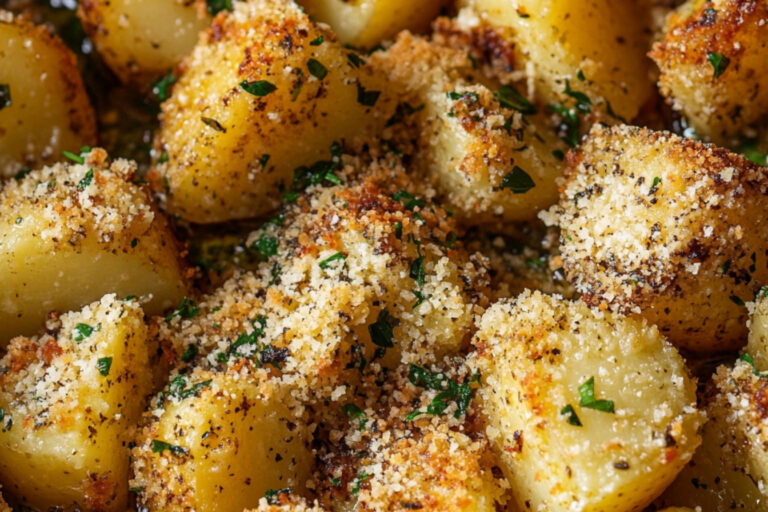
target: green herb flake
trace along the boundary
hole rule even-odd
[[[580,397],[579,405],[584,408],[594,409],[603,412],[614,413],[614,403],[612,400],[596,399],[594,393],[594,377],[590,377],[589,379],[580,385],[578,389]]]
[[[224,10],[231,11],[233,10],[233,5],[232,0],[206,0],[207,5],[209,14],[213,16]]]
[[[363,410],[362,410],[356,405],[352,403],[342,405],[342,409],[345,415],[349,418],[358,420],[358,430],[363,431],[366,425],[368,420],[367,416]]]
[[[79,323],[75,325],[72,334],[72,339],[76,342],[81,342],[92,335],[93,332],[97,330],[93,327],[87,324],[83,323]]]
[[[577,72],[577,76],[578,80],[582,81],[582,82],[586,80],[585,76],[582,70],[580,68]]]
[[[532,178],[521,168],[517,166],[514,166],[511,172],[503,177],[500,187],[502,189],[510,189],[515,194],[522,194],[527,192],[536,186]]]
[[[468,91],[464,92],[450,91],[445,94],[450,99],[455,101],[459,101],[463,100],[468,103],[477,103],[479,100],[479,96],[476,92]]]
[[[105,357],[97,359],[97,366],[99,373],[103,376],[107,376],[109,375],[113,359],[112,357]]]
[[[312,46],[317,46],[321,45],[324,41],[324,37],[323,35],[319,35],[319,36],[311,41],[310,42],[309,44]]]
[[[733,303],[740,307],[745,306],[745,305],[744,301],[737,296],[735,295],[731,295],[729,298]]]
[[[403,225],[401,221],[396,221],[394,224],[394,230],[395,236],[398,240],[402,240],[402,235]]]
[[[283,488],[275,490],[271,489],[267,489],[265,493],[265,497],[269,505],[280,505],[280,500],[279,496],[282,494],[290,494],[291,490],[290,488]]]
[[[196,306],[194,301],[193,301],[187,297],[184,297],[178,309],[172,313],[172,314],[165,318],[165,322],[170,322],[173,318],[178,317],[185,319],[192,318],[196,316],[199,312],[199,307]]]
[[[12,105],[11,94],[11,90],[9,84],[0,84],[0,110],[1,110]]]
[[[416,410],[405,417],[406,421],[411,421],[419,415],[424,414],[437,415],[442,414],[451,402],[455,403],[457,407],[454,417],[459,418],[467,412],[473,394],[472,383],[479,382],[479,374],[474,374],[468,379],[460,383],[448,378],[443,372],[436,372],[411,364],[409,368],[408,378],[410,383],[416,386],[439,392],[433,399],[425,411]]]
[[[151,84],[151,91],[159,101],[165,101],[169,96],[168,92],[171,85],[176,82],[176,78],[172,71],[168,71],[168,73],[162,77],[161,77]]]
[[[201,121],[208,126],[219,132],[226,132],[226,129],[222,126],[220,122],[215,119],[209,117],[201,116]]]
[[[310,58],[307,62],[307,68],[311,75],[315,77],[319,80],[324,79],[327,75],[328,72],[326,67],[320,62],[314,58]]]
[[[358,103],[362,105],[371,107],[376,104],[381,93],[381,91],[371,90],[366,90],[364,86],[358,82],[357,85],[357,99]]]
[[[382,309],[379,313],[376,321],[368,326],[368,330],[372,341],[377,347],[388,348],[394,347],[394,334],[393,330],[396,325],[398,325],[398,321],[390,315],[387,309]]]
[[[768,286],[762,286],[758,292],[757,296],[759,297],[768,298]]]
[[[498,102],[504,107],[515,110],[525,115],[536,115],[537,110],[533,104],[513,87],[509,86],[502,86],[494,95]]]
[[[139,243],[139,239],[137,238],[135,238],[131,240],[130,244],[131,248],[135,248],[138,244]]]
[[[332,486],[334,487],[338,487],[341,485],[341,481],[339,477],[332,477],[330,481]]]
[[[62,151],[62,156],[78,164],[83,164],[85,163],[85,159],[80,155],[73,153],[69,151]]]
[[[391,197],[396,201],[401,203],[408,210],[412,211],[416,208],[423,208],[427,202],[422,198],[420,198],[413,195],[404,190],[400,190]]]
[[[330,264],[335,261],[341,260],[345,260],[347,256],[340,252],[338,252],[333,255],[319,262],[319,267],[324,270],[329,268]]]
[[[739,360],[743,361],[749,364],[751,368],[753,375],[754,375],[760,378],[764,378],[768,377],[768,371],[763,371],[761,372],[757,370],[754,360],[748,353],[743,353],[745,354],[740,355]]]
[[[188,450],[180,446],[170,444],[164,441],[158,440],[152,440],[151,444],[152,452],[157,454],[161,454],[166,450],[170,452],[175,455],[188,455]]]
[[[711,52],[708,56],[708,60],[711,65],[713,69],[713,79],[717,79],[725,72],[728,67],[730,63],[730,59],[721,54],[715,52]]]
[[[657,176],[653,178],[652,184],[649,190],[648,195],[653,195],[658,191],[659,187],[663,180],[659,177]]]
[[[84,190],[92,183],[94,175],[94,169],[89,169],[86,173],[84,177],[80,180],[77,187],[80,191]]]
[[[278,253],[279,241],[277,237],[270,236],[263,234],[256,241],[251,244],[250,248],[259,252],[263,257],[267,259],[277,254]]]
[[[192,360],[198,353],[198,349],[196,345],[189,345],[184,351],[180,357],[181,361],[188,362]]]
[[[244,80],[238,85],[244,90],[250,94],[259,97],[264,97],[275,91],[277,88],[274,84],[266,80],[262,80],[252,81]]]
[[[347,55],[347,59],[350,65],[355,68],[359,68],[360,66],[365,64],[365,60],[355,53],[348,53]]]
[[[14,175],[14,179],[18,181],[18,180],[22,180],[25,177],[31,172],[31,168],[26,167],[20,170]]]
[[[560,415],[565,415],[569,424],[575,426],[583,426],[575,411],[572,405],[568,404],[560,410]]]
[[[362,482],[363,483],[370,478],[373,476],[368,474],[364,471],[362,471],[356,479],[355,481],[355,485],[352,490],[352,495],[356,495],[359,493]]]

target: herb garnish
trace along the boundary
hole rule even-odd
[[[7,84],[0,84],[0,111],[7,107],[11,106],[12,103],[10,86]]]
[[[522,194],[527,192],[531,189],[535,187],[535,183],[528,173],[518,166],[514,166],[512,170],[504,176],[501,182],[500,189],[510,189],[515,194]]]
[[[320,62],[314,58],[310,58],[307,62],[307,68],[311,75],[315,77],[319,80],[324,79],[327,75],[328,72],[326,67]]]
[[[154,94],[159,101],[165,101],[168,97],[168,91],[171,85],[176,82],[176,78],[173,72],[169,70],[165,76],[159,78],[154,82],[152,83],[151,88],[152,93]]]
[[[411,421],[419,415],[424,414],[438,415],[444,412],[451,402],[455,403],[457,407],[453,417],[458,418],[466,413],[473,394],[471,383],[479,382],[479,375],[475,374],[460,383],[448,378],[443,372],[435,372],[419,366],[410,364],[408,378],[412,385],[439,392],[434,398],[425,411],[415,410],[404,419]]]
[[[263,97],[275,91],[278,88],[273,84],[266,80],[262,80],[252,81],[244,80],[238,85],[244,90],[250,94],[259,97]]]
[[[535,115],[537,111],[536,107],[513,87],[504,85],[500,88],[494,95],[498,102],[504,107],[515,110],[525,115]]]
[[[567,420],[570,425],[577,426],[583,426],[575,411],[571,404],[568,404],[560,410],[560,415],[567,415]]]
[[[358,82],[357,85],[357,100],[361,105],[368,106],[373,106],[376,104],[381,92],[376,90],[366,90],[364,86]]]
[[[730,63],[730,59],[721,54],[714,52],[708,53],[708,60],[711,65],[713,69],[713,79],[717,79],[725,72],[728,67]]]
[[[363,431],[366,425],[368,420],[367,416],[363,410],[353,403],[349,403],[341,407],[345,415],[349,418],[356,418],[358,421],[358,430]]]
[[[107,376],[109,375],[113,359],[112,357],[105,357],[97,359],[97,366],[99,373],[103,376]]]
[[[319,267],[324,270],[328,268],[332,262],[340,260],[345,260],[347,256],[343,252],[338,252],[320,262],[319,263]]]
[[[590,377],[589,379],[580,385],[578,389],[580,397],[579,405],[584,408],[594,409],[603,412],[614,413],[614,403],[612,400],[596,399],[594,393],[594,377]]]
[[[153,454],[154,453],[162,454],[166,450],[170,451],[173,455],[187,455],[190,453],[186,448],[168,443],[164,441],[158,440],[152,440],[151,446]]]
[[[185,319],[192,318],[196,316],[199,312],[199,307],[196,306],[194,301],[193,301],[187,297],[184,297],[178,309],[172,313],[172,314],[165,318],[165,322],[170,322],[173,318],[178,317]]]

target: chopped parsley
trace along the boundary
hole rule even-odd
[[[87,338],[90,337],[93,332],[99,330],[99,325],[95,328],[87,324],[83,323],[77,323],[74,328],[72,335],[72,339],[76,342],[81,342]]]
[[[226,132],[226,129],[222,126],[220,122],[213,118],[202,116],[201,121],[208,126],[219,132]]]
[[[579,405],[584,408],[594,409],[603,412],[614,413],[614,403],[612,400],[596,399],[594,389],[594,377],[590,377],[589,379],[580,385],[578,389],[580,397]]]
[[[317,46],[321,45],[324,41],[324,37],[323,35],[319,35],[319,36],[311,41],[310,42],[309,44],[312,46]]]
[[[172,71],[168,71],[168,72],[165,76],[161,77],[151,84],[151,90],[153,94],[154,94],[159,101],[165,101],[169,96],[168,91],[171,85],[176,82],[176,77]]]
[[[650,187],[648,195],[654,195],[658,190],[659,186],[662,182],[662,179],[657,176],[653,178],[653,179],[651,187]]]
[[[139,239],[137,238],[135,238],[131,240],[130,244],[131,248],[135,248],[138,244],[139,243]]]
[[[583,113],[589,113],[592,102],[587,95],[581,92],[572,90],[570,86],[570,82],[567,78],[565,81],[565,88],[563,92],[567,95],[576,100],[576,109]]]
[[[196,345],[189,345],[184,351],[180,357],[181,361],[188,362],[192,360],[198,353],[198,349]]]
[[[105,357],[97,359],[97,366],[99,373],[103,376],[107,376],[109,375],[113,359],[112,357]]]
[[[178,375],[173,378],[168,386],[168,388],[160,392],[158,396],[158,407],[161,407],[163,403],[169,396],[180,400],[198,396],[202,389],[210,386],[212,382],[211,380],[202,381],[187,387],[188,384],[187,377],[183,375]]]
[[[570,82],[567,78],[566,83],[563,93],[575,100],[575,105],[571,107],[565,105],[553,104],[548,105],[549,109],[559,115],[561,119],[560,125],[558,127],[558,133],[561,139],[570,147],[576,147],[579,143],[581,122],[580,113],[586,114],[590,112],[591,100],[583,93],[571,89]]]
[[[291,490],[290,488],[283,488],[275,490],[271,489],[267,489],[265,493],[265,497],[269,505],[279,505],[280,501],[279,494],[290,494]]]
[[[15,174],[14,179],[16,180],[20,180],[27,176],[31,171],[31,170],[32,169],[27,167],[20,170]]]
[[[740,307],[745,305],[744,301],[742,299],[735,295],[731,295],[729,298],[733,303]]]
[[[394,327],[398,325],[398,321],[390,315],[387,309],[382,309],[379,313],[376,321],[368,326],[368,330],[372,341],[377,347],[388,348],[394,347],[394,333],[393,331]]]
[[[577,426],[583,426],[575,411],[571,404],[568,404],[560,410],[560,415],[567,415],[567,420],[570,425]]]
[[[4,419],[6,423],[2,425],[2,429],[0,431],[4,433],[10,431],[13,425],[13,421],[12,416],[8,415],[6,420],[6,414],[4,409],[0,408],[0,422],[3,422]]]
[[[754,375],[760,378],[764,378],[768,377],[768,371],[758,371],[755,364],[754,360],[750,354],[744,353],[738,359],[747,363],[751,366],[752,372]]]
[[[337,142],[333,142],[330,147],[331,159],[318,161],[308,167],[304,166],[295,169],[292,184],[292,190],[285,195],[295,195],[294,201],[298,196],[298,191],[302,191],[309,187],[326,183],[333,185],[337,185],[341,184],[341,180],[334,172],[341,169],[341,162],[342,146]]]
[[[394,230],[395,236],[398,240],[402,240],[402,235],[403,225],[401,221],[396,221],[394,224]]]
[[[272,155],[268,154],[264,154],[259,158],[259,162],[261,166],[262,170],[265,170],[268,163]]]
[[[708,53],[708,60],[711,65],[713,69],[713,79],[717,79],[725,72],[728,67],[730,63],[730,59],[721,54],[714,52]]]
[[[77,187],[80,191],[84,190],[92,183],[94,175],[94,169],[89,169],[86,173],[84,177],[80,180]]]
[[[367,416],[363,410],[362,410],[356,405],[352,403],[348,403],[341,407],[345,415],[349,418],[358,420],[358,430],[363,431],[366,425],[368,420]]]
[[[763,152],[758,150],[757,146],[755,141],[751,141],[743,144],[738,150],[741,154],[751,162],[761,166],[768,166],[768,152]]]
[[[359,492],[362,483],[369,479],[372,475],[368,474],[363,470],[355,480],[355,485],[352,490],[352,494],[356,496]]]
[[[279,242],[278,238],[264,234],[262,234],[256,241],[251,244],[250,249],[258,251],[261,256],[266,260],[278,253]]]
[[[405,419],[411,421],[418,416],[423,414],[438,415],[443,413],[450,403],[455,403],[457,407],[453,417],[458,418],[466,413],[473,394],[471,383],[479,382],[479,375],[475,374],[460,383],[448,378],[443,372],[435,372],[419,366],[411,364],[409,368],[408,380],[415,386],[439,392],[434,398],[425,411],[417,410],[409,414]]]
[[[7,107],[11,106],[12,103],[10,86],[7,84],[0,84],[0,111]]]
[[[320,80],[324,79],[327,75],[328,72],[326,67],[320,62],[314,58],[310,58],[307,62],[307,68],[310,74]]]
[[[445,94],[450,99],[456,101],[464,100],[468,103],[477,103],[479,100],[479,96],[476,92],[468,91],[464,92],[450,91]]]
[[[501,182],[500,189],[510,189],[515,194],[522,194],[527,192],[531,189],[535,187],[535,183],[528,173],[518,166],[514,166],[512,170],[504,176]]]
[[[405,101],[404,103],[399,103],[396,107],[395,113],[387,120],[386,126],[388,127],[403,121],[406,117],[411,115],[423,109],[424,109],[425,105],[423,104],[414,107]]]
[[[760,297],[768,298],[768,286],[762,286],[758,292],[757,296]]]
[[[233,11],[233,5],[232,0],[206,0],[208,11],[211,16],[214,16],[221,11],[224,10]]]
[[[73,153],[69,151],[62,151],[62,156],[78,164],[83,164],[85,163],[85,159],[80,155]]]
[[[264,80],[252,81],[244,80],[238,85],[244,90],[250,94],[259,97],[263,97],[275,91],[277,88],[274,84],[268,81]]]
[[[355,53],[348,53],[347,56],[348,61],[351,66],[355,68],[359,68],[361,65],[365,64],[365,60]]]
[[[504,107],[515,110],[525,115],[535,115],[537,111],[536,107],[513,87],[504,85],[500,88],[494,95],[498,102]]]
[[[417,246],[418,253],[418,257],[413,261],[411,265],[409,274],[412,279],[414,279],[419,289],[423,288],[425,281],[424,256],[421,254],[420,247],[421,246]]]
[[[158,440],[152,440],[151,446],[153,454],[154,453],[162,454],[166,450],[170,452],[175,455],[188,455],[189,453],[187,449],[183,447],[171,444],[164,441]]]
[[[381,93],[381,91],[373,90],[366,90],[364,86],[358,82],[357,85],[357,100],[359,104],[372,107],[376,104]]]
[[[172,314],[165,318],[165,322],[170,322],[173,318],[178,317],[185,319],[192,318],[196,316],[199,312],[199,307],[196,306],[194,301],[193,301],[187,297],[184,297],[178,309],[173,312]]]
[[[340,260],[345,260],[347,256],[343,252],[338,252],[333,255],[319,262],[319,267],[324,270],[328,268],[332,262]]]
[[[397,192],[391,197],[396,201],[402,203],[405,209],[412,211],[417,207],[422,209],[426,203],[424,199],[415,196],[411,194],[404,190],[401,190]]]

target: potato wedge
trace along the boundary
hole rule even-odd
[[[311,440],[304,420],[296,417],[292,407],[288,388],[279,386],[276,382],[236,372],[222,373],[196,371],[186,375],[176,375],[157,400],[158,414],[147,414],[147,423],[141,430],[136,447],[132,450],[134,478],[130,486],[139,489],[137,502],[151,510],[183,511],[191,508],[202,512],[239,510],[258,505],[260,498],[286,487],[297,493],[303,488],[312,463],[312,456],[306,444]]]
[[[655,60],[661,71],[659,82],[661,92],[670,99],[672,106],[686,116],[699,135],[723,144],[732,136],[741,134],[752,124],[762,125],[768,117],[768,90],[760,79],[768,70],[768,6],[762,0],[688,0],[668,20],[664,38],[655,44],[650,56]]]
[[[563,165],[554,152],[562,156],[568,147],[557,138],[557,131],[548,127],[543,116],[535,116],[537,109],[510,86],[493,91],[494,85],[474,71],[467,53],[439,45],[403,32],[392,47],[371,57],[371,64],[386,71],[390,82],[401,86],[408,101],[400,104],[398,110],[399,118],[417,125],[419,144],[414,166],[432,178],[449,207],[464,224],[502,224],[533,219],[539,210],[553,204],[557,196],[556,178],[560,176]]]
[[[649,73],[652,64],[645,54],[650,41],[646,32],[648,13],[633,1],[589,0],[462,0],[459,5],[472,7],[484,20],[492,25],[510,28],[514,31],[519,69],[526,69],[536,88],[535,98],[543,103],[558,103],[568,98],[566,80],[570,79],[570,85],[584,91],[600,110],[629,120],[636,116],[642,106],[653,96],[653,86]]]
[[[186,292],[186,282],[177,244],[164,217],[154,209],[145,191],[128,181],[135,170],[130,162],[119,160],[110,165],[103,150],[97,149],[84,156],[83,164],[58,164],[30,173],[21,179],[8,181],[0,192],[0,280],[0,346],[4,346],[14,335],[35,333],[50,311],[66,311],[78,308],[107,293],[116,293],[121,297],[132,295],[148,297],[147,311],[156,315],[169,306],[178,304]]]
[[[592,311],[584,304],[524,291],[516,300],[498,302],[483,314],[474,342],[478,350],[469,360],[483,376],[479,395],[488,433],[521,510],[635,511],[641,509],[659,495],[690,459],[701,440],[697,432],[705,417],[696,410],[695,384],[689,377],[682,358],[657,330],[641,321]]]
[[[136,423],[144,406],[144,398],[150,391],[150,375],[146,370],[148,362],[147,333],[143,312],[138,302],[121,300],[112,293],[76,312],[67,313],[46,322],[46,334],[30,338],[18,337],[11,342],[8,352],[0,362],[0,451],[0,482],[21,504],[41,509],[124,511],[127,507],[130,428]]]
[[[82,146],[95,144],[97,134],[95,117],[73,54],[59,38],[44,28],[35,26],[26,19],[0,10],[0,95],[0,178],[13,176],[24,168],[34,168],[60,160],[61,150],[78,151]]]
[[[612,128],[594,127],[588,140],[570,160],[559,205],[541,216],[547,222],[561,226],[561,249],[566,275],[589,304],[627,313],[638,313],[655,325],[676,345],[701,353],[738,349],[746,340],[747,303],[768,279],[768,223],[760,212],[768,209],[768,172],[741,157],[721,149],[663,132],[622,126]]]
[[[162,126],[156,144],[165,161],[156,167],[167,182],[167,210],[193,222],[206,223],[263,215],[279,206],[282,192],[291,191],[295,170],[332,161],[334,143],[351,142],[382,124],[388,116],[377,111],[386,105],[385,85],[357,55],[343,48],[329,32],[314,25],[295,3],[276,0],[250,0],[237,3],[233,13],[219,16],[186,63],[186,71],[180,78],[169,101],[163,104]]]
[[[203,0],[91,0],[78,3],[78,14],[88,35],[95,44],[98,52],[108,65],[123,82],[146,87],[155,79],[164,75],[190,53],[197,42],[199,33],[210,25],[211,20]]]
[[[486,302],[484,269],[449,235],[450,223],[443,211],[404,191],[391,197],[372,184],[317,189],[247,238],[248,252],[262,261],[254,272],[239,272],[195,306],[195,314],[177,315],[159,325],[159,337],[166,344],[176,347],[178,356],[190,364],[219,370],[249,364],[272,367],[303,381],[303,393],[327,397],[333,394],[345,372],[356,376],[372,362],[392,367],[401,362],[430,363],[457,352],[470,340],[474,310]]]
[[[353,2],[341,0],[299,0],[313,19],[329,24],[339,37],[341,42],[357,47],[366,48],[372,47],[404,30],[421,31],[426,29],[431,21],[448,2],[444,0],[429,0],[422,2],[413,2],[406,0],[360,0]]]

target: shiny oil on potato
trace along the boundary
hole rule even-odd
[[[88,35],[95,44],[100,55],[123,82],[136,84],[145,87],[153,80],[164,75],[190,53],[197,41],[199,33],[209,25],[211,20],[203,0],[87,0],[79,3],[78,14]]]
[[[0,10],[0,177],[9,177],[26,168],[35,168],[58,160],[62,150],[78,151],[82,146],[96,143],[96,124],[95,117],[73,54],[58,37],[43,27],[35,26],[28,20]]]
[[[186,292],[187,285],[178,245],[164,217],[154,209],[145,190],[129,181],[135,170],[134,165],[121,159],[109,164],[104,150],[96,149],[83,156],[74,155],[84,163],[61,163],[32,172],[21,178],[9,180],[0,191],[0,288],[0,346],[4,346],[12,336],[35,333],[50,311],[67,311],[79,308],[107,293],[116,293],[122,297],[133,295],[147,298],[146,310],[152,314],[159,314],[167,307],[178,304]]]
[[[150,374],[147,370],[148,360],[147,333],[143,312],[137,301],[121,299],[112,294],[79,310],[46,321],[44,335],[14,338],[0,364],[6,371],[0,375],[0,479],[5,491],[13,495],[20,504],[46,510],[50,507],[63,507],[67,510],[125,511],[127,505],[129,452],[128,432],[139,418],[145,395],[150,392]]]
[[[700,441],[697,431],[704,418],[696,409],[695,382],[689,378],[683,359],[655,328],[638,320],[594,312],[583,303],[527,291],[515,299],[499,302],[486,311],[479,323],[479,330],[473,342],[478,350],[469,360],[482,375],[479,395],[488,433],[521,510],[640,511],[665,489],[692,456]]]
[[[332,159],[334,143],[350,142],[384,122],[388,116],[377,111],[386,104],[386,83],[380,80],[357,54],[343,47],[331,33],[312,23],[295,3],[276,0],[251,0],[237,3],[233,12],[219,15],[185,64],[186,69],[176,85],[172,97],[163,105],[162,124],[156,144],[161,156],[156,167],[165,180],[168,211],[192,222],[208,223],[263,215],[279,206],[282,195],[294,191],[294,171],[302,166],[310,168]]]
[[[561,226],[560,248],[566,275],[589,304],[627,313],[638,313],[655,325],[676,345],[697,352],[715,352],[737,349],[746,342],[747,303],[768,279],[768,224],[763,213],[768,207],[768,176],[764,169],[729,151],[664,132],[623,126],[612,128],[594,127],[587,141],[569,159],[559,205],[541,216],[545,221]]]

